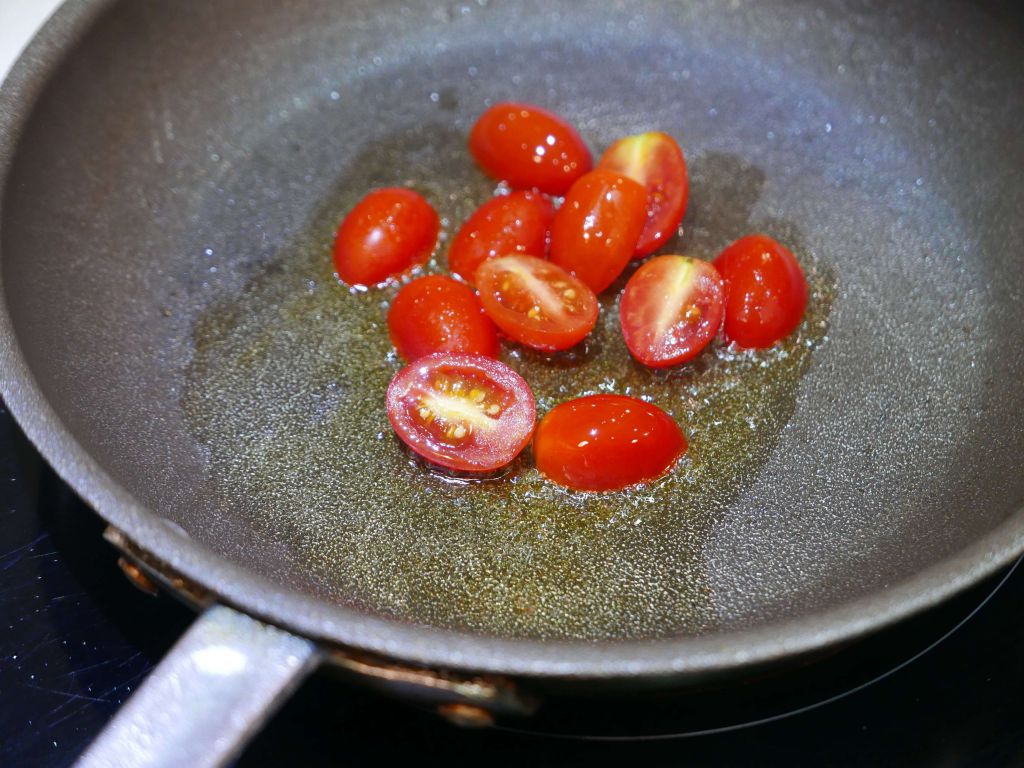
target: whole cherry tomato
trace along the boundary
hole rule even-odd
[[[477,354],[496,357],[499,347],[497,333],[493,323],[487,318],[476,295],[469,287],[450,278],[431,274],[414,280],[401,289],[391,305],[387,319],[391,340],[400,355],[410,362],[433,352],[456,352]]]
[[[480,264],[490,258],[514,254],[546,255],[554,207],[547,197],[537,192],[521,191],[494,198],[484,203],[467,219],[454,238],[447,254],[449,271],[470,282]]]
[[[725,283],[726,289],[724,332],[726,338],[741,347],[752,348],[767,348],[792,333],[800,324],[806,307],[808,290],[802,269],[791,252],[773,239],[763,234],[753,234],[740,239],[724,249],[714,262]]]
[[[537,428],[533,448],[536,467],[544,476],[561,485],[580,490],[591,491],[616,490],[656,479],[666,473],[687,450],[687,440],[674,420],[662,410],[644,401],[621,395],[594,395],[562,403],[547,414]]]
[[[600,159],[598,167],[617,172],[642,184],[647,192],[647,219],[635,249],[634,258],[641,258],[652,253],[667,242],[678,230],[684,215],[688,198],[688,175],[684,155],[677,142],[668,134],[661,132],[649,132],[623,138],[612,144]]]
[[[518,374],[506,365],[489,357],[441,352],[423,357],[397,373],[389,386],[386,398],[388,418],[397,434],[413,451],[439,466],[467,472],[484,472],[494,470],[511,462],[529,442],[535,426],[535,401],[529,386]]]
[[[725,292],[722,279],[713,265],[708,262],[677,255],[662,255],[645,262],[628,280],[620,302],[620,323],[626,344],[633,356],[643,364],[653,367],[666,367],[693,359],[714,337],[723,321]]]
[[[570,189],[552,224],[550,261],[573,273],[597,294],[613,283],[631,259],[646,220],[646,191],[639,183],[619,174],[603,169],[597,169],[581,177]]]
[[[414,191],[406,188],[383,188],[371,192],[361,199],[345,218],[338,229],[334,246],[334,265],[339,278],[348,285],[367,286],[378,284],[392,277],[397,276],[426,261],[435,246],[439,230],[439,220],[435,211],[423,197]]]
[[[563,195],[577,178],[591,169],[592,161],[588,148],[572,125],[558,115],[533,105],[518,103],[499,103],[486,110],[473,126],[469,140],[469,149],[478,164],[488,175],[506,182],[516,189],[536,188],[551,195]]]
[[[501,257],[484,262],[477,271],[476,279],[481,301],[487,314],[504,333],[516,341],[534,348],[551,351],[569,348],[583,339],[594,328],[599,312],[597,298],[589,287],[556,265],[532,256],[515,255]]]

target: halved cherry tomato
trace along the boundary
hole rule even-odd
[[[479,265],[488,258],[519,253],[544,256],[547,252],[551,223],[555,212],[551,201],[542,194],[534,192],[514,192],[508,195],[495,197],[479,207],[462,226],[454,238],[448,253],[448,267],[451,272],[466,280],[471,280]]]
[[[652,253],[667,242],[678,230],[684,215],[688,198],[688,176],[684,155],[676,141],[665,132],[649,132],[623,138],[612,144],[600,159],[598,167],[618,172],[642,184],[648,193],[646,222],[635,249],[634,258],[641,258]]]
[[[548,351],[566,349],[578,343],[594,328],[598,315],[598,300],[588,286],[556,265],[533,256],[513,255],[486,260],[477,271],[475,279],[485,311],[500,329],[511,338],[530,347]]]
[[[714,262],[726,285],[724,333],[728,340],[747,348],[766,348],[792,333],[801,322],[806,306],[808,289],[802,269],[791,252],[772,238],[762,234],[753,234],[740,239],[724,249]]]
[[[631,258],[646,220],[646,191],[639,183],[619,174],[599,168],[583,176],[570,189],[552,224],[550,259],[574,274],[596,293],[603,291],[619,276]]]
[[[692,359],[713,339],[722,323],[725,293],[723,282],[715,267],[708,262],[677,255],[663,255],[646,262],[630,278],[625,287],[620,304],[620,321],[625,342],[633,356],[643,364],[653,367],[666,367]]]
[[[558,115],[536,106],[522,103],[499,103],[486,110],[473,126],[469,140],[469,148],[476,161],[488,175],[506,182],[516,189],[536,188],[551,195],[564,195],[574,181],[593,167],[589,150],[573,126]]]
[[[334,244],[334,265],[339,278],[347,284],[361,286],[375,285],[400,274],[427,260],[436,244],[439,230],[439,220],[435,211],[423,197],[414,191],[406,188],[383,188],[371,192],[361,199],[340,224]]]
[[[391,340],[400,355],[410,362],[433,352],[460,352],[496,357],[499,345],[495,326],[485,314],[477,296],[469,287],[450,278],[431,274],[414,280],[402,288],[392,303],[387,318]]]
[[[616,490],[656,479],[666,473],[687,450],[687,440],[674,420],[659,408],[642,400],[620,395],[594,395],[562,403],[547,414],[537,428],[533,449],[537,469],[546,477],[559,484],[579,490],[594,491]]]
[[[535,401],[529,386],[516,372],[501,362],[484,356],[446,353],[442,352],[423,357],[398,372],[389,386],[386,398],[388,418],[399,437],[415,452],[437,465],[465,472],[484,472],[494,470],[511,462],[528,443],[535,427]]]

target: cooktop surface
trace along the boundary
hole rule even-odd
[[[992,766],[1024,765],[1024,730],[1019,703],[1024,687],[1024,567],[1002,573],[938,609],[844,649],[785,672],[699,692],[645,699],[549,700],[537,720],[507,724],[511,730],[461,731],[428,712],[319,673],[308,681],[241,756],[239,766],[334,765],[340,760],[393,760],[456,764],[484,758],[491,764],[618,763],[626,756],[653,764],[793,765]],[[103,523],[46,465],[4,410],[0,422],[0,765],[68,766],[189,624],[193,614],[168,596],[150,597],[133,588],[118,569],[116,553],[101,538]]]

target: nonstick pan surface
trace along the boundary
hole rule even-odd
[[[515,673],[593,677],[698,673],[778,657],[854,636],[936,601],[1005,563],[1024,546],[1022,301],[1024,56],[1019,28],[980,5],[919,3],[435,3],[231,2],[81,2],[71,2],[46,29],[6,86],[3,161],[7,169],[0,234],[4,298],[4,396],[45,455],[100,512],[144,549],[238,607],[305,634],[425,663]],[[443,215],[447,235],[495,188],[468,159],[464,138],[477,113],[503,98],[540,103],[575,121],[595,153],[623,134],[661,128],[679,137],[691,166],[691,204],[674,250],[707,258],[744,233],[763,230],[789,244],[810,274],[813,295],[806,323],[792,339],[770,353],[737,355],[719,346],[685,369],[657,375],[631,363],[618,335],[614,290],[605,297],[602,323],[587,347],[551,360],[511,348],[505,357],[533,383],[541,410],[585,392],[614,391],[649,397],[686,425],[692,450],[670,478],[642,490],[594,497],[564,492],[542,482],[526,456],[501,477],[473,484],[430,473],[404,452],[387,427],[382,394],[396,368],[383,323],[393,290],[352,294],[333,279],[328,255],[334,227],[354,201],[372,187],[406,183],[422,191]],[[444,269],[443,243],[430,269]]]

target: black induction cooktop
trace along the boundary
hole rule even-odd
[[[322,674],[309,680],[238,760],[241,766],[376,764],[382,761],[458,765],[479,761],[489,765],[606,764],[631,759],[646,765],[1024,766],[1024,569],[1013,567],[935,610],[787,672],[701,692],[647,699],[552,700],[545,704],[542,720],[507,724],[507,730],[461,731],[431,714]],[[192,614],[168,596],[152,598],[134,589],[120,573],[113,550],[101,538],[103,524],[45,464],[5,411],[0,411],[0,766],[68,766],[188,625]]]

